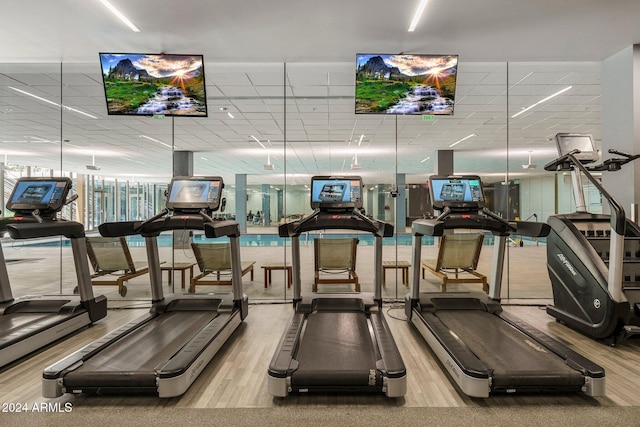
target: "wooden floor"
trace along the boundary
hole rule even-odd
[[[385,305],[385,314],[408,371],[408,389],[405,398],[391,399],[378,395],[293,395],[287,398],[274,398],[267,394],[267,368],[276,346],[292,314],[292,307],[288,304],[265,304],[251,304],[248,317],[188,391],[180,398],[162,399],[151,396],[100,396],[68,395],[55,399],[41,398],[41,375],[44,368],[62,357],[143,313],[145,309],[128,309],[110,310],[107,318],[64,341],[54,345],[29,358],[0,371],[0,403],[24,403],[31,405],[43,402],[62,403],[71,402],[74,408],[117,408],[121,407],[147,409],[160,407],[173,408],[259,408],[282,407],[362,407],[372,405],[391,407],[468,407],[472,408],[501,407],[561,406],[590,407],[640,406],[640,340],[632,340],[613,348],[586,338],[553,321],[540,306],[507,306],[506,309],[572,347],[606,369],[607,392],[605,397],[591,398],[581,395],[519,395],[495,396],[485,399],[470,398],[462,395],[450,381],[422,338],[404,318],[403,309]]]

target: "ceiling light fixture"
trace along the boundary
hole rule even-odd
[[[358,157],[357,153],[356,153],[353,160],[354,160],[351,164],[351,169],[353,170],[357,170],[361,169],[361,166],[358,161]]]
[[[263,149],[267,149],[266,148],[262,142],[257,138],[253,135],[250,135],[250,137],[256,141]]]
[[[34,98],[46,103],[59,107],[66,109],[66,110],[75,112],[89,117],[97,120],[97,117],[88,113],[81,111],[80,110],[57,103],[23,90],[10,86],[8,88],[23,94]]]
[[[478,136],[475,134],[471,134],[451,144],[449,147],[453,147],[458,144],[470,138]]]
[[[423,163],[431,159],[429,158],[431,157],[427,157],[423,159],[423,161],[422,159],[420,163]]]
[[[172,146],[156,139],[145,135],[139,135],[140,138],[143,138],[153,142],[155,142],[166,147],[171,148],[172,148]]]
[[[140,32],[140,29],[139,29],[125,16],[112,5],[109,1],[105,0],[100,0],[101,3],[108,9],[126,25],[133,31],[136,32]]]
[[[421,0],[415,13],[408,29],[408,32],[413,32],[415,29],[427,5],[428,1],[429,0]]]
[[[533,151],[529,151],[528,164],[524,164],[522,165],[523,169],[536,169],[537,167],[537,165],[536,164],[532,164],[532,155]]]
[[[99,170],[102,168],[98,166],[95,163],[95,155],[92,155],[92,164],[90,165],[86,165],[86,168],[89,170],[95,170],[93,171]]]
[[[234,118],[235,118],[231,112],[229,112],[227,107],[222,106],[217,109],[222,112],[226,112],[229,117],[233,119]]]
[[[267,162],[264,166],[264,169],[267,170],[272,170],[274,169],[274,165],[271,163],[270,154],[271,153],[267,153]]]
[[[535,107],[561,94],[571,89],[572,87],[573,86],[569,86],[565,88],[539,101],[523,109],[517,113],[511,116],[511,118],[514,118]]]

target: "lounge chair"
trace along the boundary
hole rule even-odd
[[[422,278],[425,279],[425,271],[428,271],[442,280],[440,287],[441,292],[446,292],[448,283],[481,283],[484,292],[488,293],[489,289],[486,276],[481,274],[476,271],[483,241],[483,234],[452,234],[440,236],[440,241],[437,260],[427,259],[422,260]]]
[[[349,284],[354,283],[356,292],[360,292],[360,284],[355,270],[356,266],[356,256],[358,239],[354,238],[321,238],[319,239],[314,239],[314,266],[315,274],[313,287],[313,291],[317,293],[319,284],[342,283]],[[337,276],[342,273],[343,276]],[[347,277],[343,277],[346,273]]]
[[[194,293],[196,285],[232,285],[231,276],[232,272],[231,267],[231,251],[229,243],[192,243],[191,245],[199,268],[201,273],[193,277],[190,283],[189,292]],[[250,272],[250,280],[254,281],[254,267],[255,261],[243,261],[241,264],[242,276]],[[207,277],[215,273],[215,279]]]
[[[148,266],[141,267],[134,264],[128,245],[124,237],[86,237],[87,249],[90,262],[94,271],[91,277],[93,286],[118,286],[118,292],[123,298],[127,293],[127,288],[124,283],[131,279],[148,273]],[[114,276],[109,280],[98,279],[106,276]]]

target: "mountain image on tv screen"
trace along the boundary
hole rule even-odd
[[[417,114],[452,115],[454,108],[458,55],[358,54],[356,58],[356,100],[355,113],[379,113],[412,115]]]
[[[100,53],[100,59],[108,112],[111,115],[156,115],[179,116],[207,116],[203,55],[134,54]]]

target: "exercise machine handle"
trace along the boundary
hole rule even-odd
[[[575,154],[578,154],[582,151],[575,149],[570,152],[548,163],[543,168],[548,171],[556,171],[560,169],[567,169],[569,164],[575,164],[580,162],[575,158]]]
[[[159,219],[167,215],[169,211],[166,207],[161,212],[139,224],[139,225],[135,226],[133,231],[137,234],[141,232],[146,225]]]

